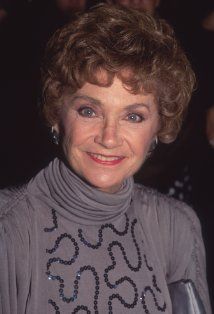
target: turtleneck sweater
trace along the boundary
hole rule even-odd
[[[133,179],[130,178],[123,182],[121,189],[117,193],[113,194],[103,192],[89,185],[71,171],[65,164],[57,159],[56,158],[44,172],[44,175],[41,176],[37,186],[42,187],[46,186],[47,188],[46,192],[41,194],[49,197],[46,198],[49,203],[49,206],[53,206],[52,202],[55,201],[59,214],[71,221],[85,225],[98,225],[105,223],[112,222],[121,217],[127,211],[130,206],[133,189]]]
[[[93,313],[97,314],[144,313],[172,313],[171,303],[167,286],[171,282],[187,278],[193,280],[206,306],[207,313],[211,313],[206,283],[204,251],[199,222],[193,211],[184,204],[165,197],[154,191],[135,185],[132,177],[125,180],[119,191],[113,194],[103,192],[83,181],[61,160],[55,159],[24,187],[12,191],[6,190],[1,193],[0,230],[0,314],[42,314]]]

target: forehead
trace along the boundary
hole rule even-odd
[[[155,96],[151,93],[140,92],[138,93],[133,93],[128,86],[123,83],[120,79],[115,76],[110,86],[101,86],[93,84],[87,82],[79,89],[76,92],[73,96],[87,96],[93,98],[97,100],[102,104],[126,105],[138,103],[145,102],[152,107],[155,105]]]

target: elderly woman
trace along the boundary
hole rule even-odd
[[[80,16],[72,23],[57,31],[48,44],[42,72],[43,76],[44,115],[53,133],[53,139],[64,152],[22,188],[6,190],[1,193],[0,240],[0,314],[93,313],[172,313],[172,305],[168,285],[182,279],[189,279],[193,281],[208,314],[210,310],[206,280],[204,248],[198,219],[192,210],[184,204],[166,197],[133,182],[133,176],[141,166],[158,140],[167,143],[174,140],[179,130],[194,84],[194,75],[184,54],[176,41],[172,30],[167,24],[137,11],[101,5]]]

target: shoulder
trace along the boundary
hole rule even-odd
[[[0,308],[4,307],[0,313],[12,313],[10,311],[11,307],[9,303],[12,299],[16,300],[16,289],[20,288],[20,301],[24,295],[28,293],[29,281],[29,276],[32,266],[32,262],[34,259],[32,257],[34,245],[32,217],[31,212],[29,209],[26,193],[26,188],[24,186],[19,188],[7,189],[0,191],[0,289],[1,293]]]
[[[139,199],[142,205],[142,215],[143,213],[143,207],[149,217],[156,217],[157,220],[160,227],[163,225],[165,229],[168,226],[172,227],[173,224],[174,227],[177,225],[180,231],[186,229],[190,231],[194,231],[194,229],[200,229],[200,223],[198,218],[194,210],[190,206],[185,203],[174,198],[163,194],[153,189],[143,186],[139,184],[135,184],[135,197]]]
[[[154,190],[138,185],[136,187],[136,197],[141,200],[142,207],[138,211],[138,216],[143,224],[147,223],[149,231],[157,249],[159,256],[163,254],[169,280],[175,281],[185,277],[184,275],[189,267],[193,269],[199,274],[204,267],[202,266],[205,255],[200,222],[194,210],[186,204],[171,197],[166,196]]]
[[[22,202],[25,197],[26,193],[26,187],[24,186],[20,186],[22,187],[14,187],[6,189],[0,190],[0,218],[1,218],[5,215],[9,214],[15,208]]]
[[[150,233],[155,243],[159,243],[157,246],[161,247],[165,255],[165,260],[172,263],[178,262],[179,258],[186,259],[186,264],[192,253],[197,251],[198,247],[201,247],[202,239],[200,222],[194,210],[186,204],[171,197],[162,194],[155,190],[138,185],[136,187],[136,193],[137,203],[140,199],[141,206],[138,206],[138,216],[142,222],[142,224],[147,224]]]
[[[31,228],[31,214],[29,208],[28,198],[27,197],[26,186],[21,186],[21,187],[6,189],[0,191],[0,236],[3,238],[8,237],[12,240],[13,239],[20,239],[21,242]]]

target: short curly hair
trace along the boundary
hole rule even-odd
[[[110,5],[102,4],[78,16],[75,20],[56,31],[48,43],[46,49],[42,67],[42,77],[43,113],[49,125],[53,125],[59,121],[63,95],[68,86],[73,94],[87,82],[101,86],[110,86],[115,76],[119,78],[131,93],[152,93],[155,97],[158,107],[160,118],[160,129],[158,133],[159,140],[165,143],[173,141],[179,132],[195,83],[195,75],[187,58],[175,37],[173,30],[165,21],[135,10]],[[99,76],[97,73],[101,70],[106,71],[107,75],[105,82],[99,80]]]

